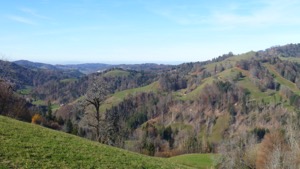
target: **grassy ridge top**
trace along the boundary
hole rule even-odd
[[[61,132],[55,131],[31,124],[17,121],[6,117],[0,116],[0,168],[171,168],[188,168],[184,166],[172,163],[166,159],[154,158],[130,152],[116,148],[104,145]]]
[[[112,70],[104,74],[105,77],[126,77],[130,75],[131,74],[127,71],[121,70],[115,69],[117,70]]]

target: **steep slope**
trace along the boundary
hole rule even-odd
[[[178,165],[170,162],[166,159],[153,158],[137,154],[119,149],[93,142],[74,136],[51,130],[35,125],[17,121],[6,117],[0,116],[0,165],[1,168],[168,168],[172,169],[177,168],[189,168],[182,165]]]

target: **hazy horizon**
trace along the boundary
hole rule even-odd
[[[159,64],[172,65],[176,65],[184,63],[188,63],[189,62],[179,61],[169,61],[171,62],[166,61],[160,62],[162,61],[154,61],[150,62],[144,61],[146,62],[141,61],[135,62],[137,61],[117,61],[113,62],[109,61],[86,61],[88,62],[80,61],[61,61],[63,62],[55,61],[48,61],[50,62],[44,61],[39,61],[23,59],[11,60],[3,59],[5,60],[13,62],[17,61],[24,60],[36,63],[41,63],[55,65],[63,65],[88,64],[105,64],[112,65],[129,64]]]

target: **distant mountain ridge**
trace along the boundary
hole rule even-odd
[[[78,70],[83,73],[85,74],[89,74],[95,72],[105,70],[112,67],[113,65],[98,63],[94,63],[76,64],[69,64],[65,65],[59,64],[55,65],[44,63],[28,61],[29,60],[19,60],[12,62],[15,63],[26,68],[33,69],[39,69],[58,70]]]
[[[50,64],[48,64],[37,62],[33,62],[26,60],[17,60],[19,61],[15,61],[13,62],[21,66],[32,69],[37,68],[42,69],[57,70],[59,69],[55,66]]]
[[[157,64],[153,63],[135,64],[121,64],[117,65],[100,63],[94,63],[74,64],[68,64],[62,65],[64,64],[58,64],[54,65],[45,63],[35,62],[30,61],[26,60],[20,60],[12,62],[26,68],[33,69],[37,69],[60,70],[77,70],[81,72],[81,73],[88,74],[92,73],[105,71],[105,70],[113,68],[118,68],[135,70],[140,71],[155,70],[167,68],[171,67],[171,65]]]

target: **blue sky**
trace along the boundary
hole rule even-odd
[[[235,54],[243,53],[252,50],[261,50],[272,46],[293,43],[299,43],[300,37],[300,0],[221,0],[217,1],[197,0],[10,0],[1,2],[0,9],[0,59],[13,60],[25,59],[33,61],[53,63],[77,63],[90,62],[113,63],[140,63],[144,62],[165,63],[200,61],[208,60],[231,51]]]

